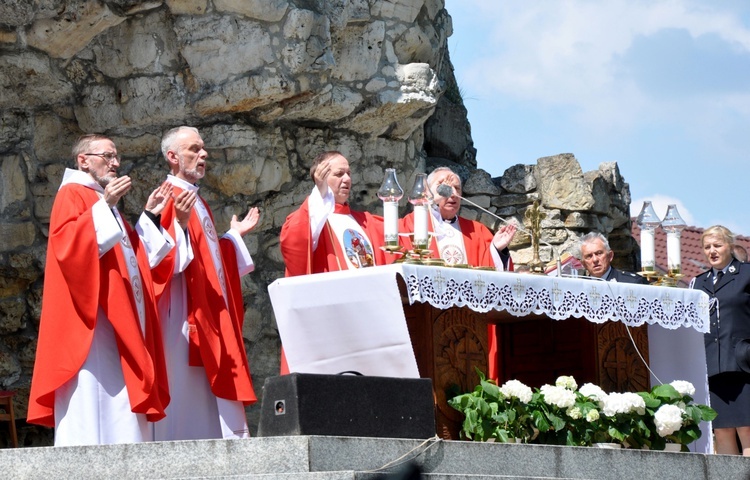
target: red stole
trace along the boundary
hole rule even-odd
[[[244,322],[244,307],[235,248],[231,240],[219,240],[222,265],[224,271],[227,296],[225,300],[209,248],[210,243],[206,238],[197,212],[193,211],[189,219],[187,233],[195,256],[183,273],[187,286],[187,296],[189,335],[189,365],[194,366],[203,366],[213,393],[218,397],[243,402],[248,405],[258,401],[254,391],[242,334],[242,326]],[[159,265],[156,277],[158,295],[168,292],[174,268],[174,251]],[[170,199],[162,214],[162,226],[175,238],[174,226],[175,216],[174,200]],[[174,198],[183,190],[174,185],[173,192]],[[213,218],[210,208],[205,206],[213,225]],[[197,201],[205,202],[200,196]]]

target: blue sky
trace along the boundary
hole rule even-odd
[[[453,19],[453,34],[448,41],[456,76],[469,116],[479,167],[497,177],[514,164],[534,164],[538,158],[563,153],[574,153],[584,171],[595,170],[601,162],[616,161],[632,193],[631,213],[636,216],[644,200],[652,200],[658,215],[663,216],[669,203],[676,203],[686,223],[704,228],[719,223],[742,235],[750,235],[750,0],[653,0],[446,0],[446,8]]]

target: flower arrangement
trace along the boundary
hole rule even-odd
[[[652,423],[650,427],[657,433],[649,438],[646,444],[651,449],[663,450],[668,442],[681,445],[682,451],[687,451],[686,445],[700,438],[701,434],[699,426],[701,421],[710,421],[717,417],[716,411],[707,406],[693,403],[694,387],[691,383],[683,381],[675,381],[671,383],[656,386],[649,392],[643,392],[639,393],[644,400],[647,412],[646,418]]]
[[[472,392],[454,397],[448,404],[466,415],[461,432],[462,438],[480,441],[493,441],[508,442],[515,438],[524,442],[576,446],[588,446],[598,443],[614,442],[627,447],[663,450],[668,442],[679,444],[687,451],[686,445],[698,439],[701,434],[699,427],[700,422],[713,420],[717,413],[709,407],[693,403],[694,387],[688,382],[680,381],[654,387],[650,392],[628,393],[606,393],[598,386],[588,383],[579,388],[574,378],[569,376],[560,376],[553,385],[545,385],[533,390],[517,380],[511,380],[499,387],[477,370],[481,382]]]
[[[487,380],[485,376],[481,371],[477,370],[480,382],[472,392],[460,395],[447,401],[450,406],[464,413],[465,417],[461,432],[462,438],[480,441],[493,441],[508,442],[517,439],[528,441],[533,433],[529,419],[530,414],[529,407],[533,394],[531,389],[520,382],[511,380],[499,387],[491,380]]]

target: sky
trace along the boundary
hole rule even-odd
[[[703,228],[721,223],[737,234],[750,236],[750,0],[604,0],[445,0],[446,8],[452,17],[453,31],[448,43],[455,74],[468,113],[479,167],[496,177],[515,164],[535,164],[538,158],[572,152],[584,171],[596,170],[601,162],[616,162],[631,191],[631,215],[636,217],[646,199],[652,201],[658,217],[663,217],[669,204],[675,204],[687,224]]]

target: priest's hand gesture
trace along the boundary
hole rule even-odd
[[[517,229],[514,224],[505,224],[499,228],[494,236],[492,242],[493,246],[498,250],[496,251],[501,251],[508,247],[512,240],[515,234]]]
[[[160,215],[171,196],[173,186],[169,182],[164,182],[149,195],[144,210],[149,212],[156,216]]]
[[[256,207],[252,207],[249,211],[245,217],[239,222],[237,215],[233,215],[230,224],[230,228],[235,230],[242,236],[243,236],[250,232],[257,225],[259,218],[259,209]]]
[[[104,189],[103,197],[109,208],[113,208],[124,195],[131,189],[132,185],[130,177],[126,176],[119,177],[116,177],[109,181]]]
[[[188,226],[191,213],[197,199],[197,195],[196,191],[184,190],[174,198],[175,210],[175,217],[182,230],[185,230]]]
[[[321,162],[320,163],[315,170],[313,176],[316,186],[320,193],[321,197],[325,197],[328,191],[328,178],[332,171],[331,167],[331,163],[330,159],[326,159]]]

